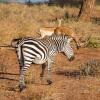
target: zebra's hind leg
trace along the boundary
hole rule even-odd
[[[47,81],[48,85],[51,85],[52,84],[51,77],[51,67],[52,63],[53,63],[51,59],[49,59],[48,62],[48,77]]]
[[[41,84],[43,81],[44,73],[46,66],[45,62],[44,64],[41,65],[42,69],[42,72],[40,74]]]
[[[52,82],[49,78],[47,81],[49,86],[50,84],[51,86]]]
[[[26,88],[25,83],[24,77],[25,73],[22,69],[20,72],[20,73],[19,86],[20,92],[24,89]]]
[[[40,73],[40,77],[43,78],[44,77],[44,73],[46,66],[45,62],[43,65],[42,63],[42,72]]]

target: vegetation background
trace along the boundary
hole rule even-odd
[[[80,9],[80,1],[79,4],[75,3],[78,0],[72,0],[71,2],[67,3],[68,5],[63,7],[63,8],[58,5],[55,4],[57,3],[53,3],[53,5],[47,6],[49,5],[44,3],[40,4],[33,4],[32,6],[28,6],[24,4],[11,3],[7,4],[1,3],[0,6],[0,44],[10,44],[11,40],[14,38],[24,37],[27,36],[31,36],[33,37],[38,35],[37,33],[39,28],[42,26],[56,26],[57,24],[56,18],[60,16],[61,17],[65,20],[63,20],[63,25],[68,26],[69,26],[73,27],[80,36],[81,38],[82,34],[88,35],[86,34],[91,34],[95,35],[95,37],[99,38],[100,26],[100,15],[99,10],[100,12],[100,7],[98,3],[98,1],[96,4],[94,8],[93,14],[92,15],[91,22],[84,23],[84,22],[77,21],[78,17],[77,17],[79,13]],[[75,4],[73,6],[73,1]],[[58,1],[57,0],[53,0],[56,1]],[[98,40],[97,38],[96,40]],[[59,1],[61,0],[58,0]]]

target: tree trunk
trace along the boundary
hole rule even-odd
[[[96,0],[83,0],[83,5],[82,3],[81,8],[79,14],[79,19],[80,21],[89,22],[91,18],[93,10],[95,3]]]

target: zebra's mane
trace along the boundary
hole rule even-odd
[[[68,38],[68,36],[64,35],[56,35],[54,34],[50,36],[45,36],[42,40],[48,39],[55,40],[67,40]]]

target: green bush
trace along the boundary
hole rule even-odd
[[[94,48],[99,48],[100,46],[100,42],[99,44],[100,41],[98,41],[99,39],[91,37],[89,37],[86,42],[85,46],[87,47]]]

